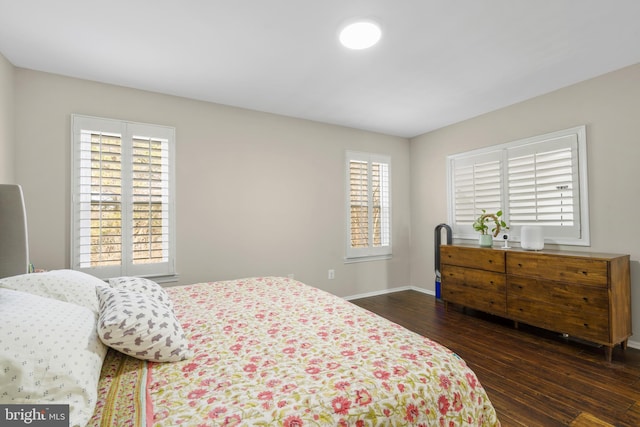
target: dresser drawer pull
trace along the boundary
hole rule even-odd
[[[587,274],[588,276],[588,272],[586,271],[582,271],[582,274],[586,276]]]

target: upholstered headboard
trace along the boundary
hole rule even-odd
[[[27,273],[29,270],[29,258],[26,213],[22,190],[20,185],[0,184],[0,278]]]

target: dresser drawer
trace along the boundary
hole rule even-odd
[[[544,254],[511,252],[507,255],[506,264],[507,273],[511,275],[527,276],[580,284],[602,286],[608,286],[608,263],[604,260],[566,256],[561,256]]]
[[[444,301],[458,304],[486,312],[503,316],[506,314],[506,301],[505,294],[506,288],[505,277],[503,274],[448,265],[442,265],[442,298]]]
[[[505,252],[500,250],[454,246],[446,245],[441,245],[440,250],[441,256],[440,260],[441,264],[446,264],[480,269],[484,270],[505,273]]]
[[[562,282],[553,282],[547,280],[510,276],[507,280],[507,314],[509,318],[543,328],[599,342],[609,342],[609,302],[607,289],[602,287],[586,286]]]

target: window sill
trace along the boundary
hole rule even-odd
[[[177,273],[172,275],[154,276],[143,276],[146,278],[150,280],[152,280],[159,284],[169,283],[173,283],[178,282],[179,276]]]
[[[387,254],[389,255],[379,255],[365,256],[359,257],[345,258],[344,261],[345,264],[374,261],[384,260],[388,260],[392,258],[392,254]]]

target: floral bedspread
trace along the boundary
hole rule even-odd
[[[436,425],[459,426],[499,426],[495,411],[476,376],[459,357],[446,348],[328,293],[288,278],[254,278],[167,288],[194,352],[194,358],[180,363],[148,363],[149,405],[153,407],[153,415],[147,414],[148,421],[156,426],[343,426],[419,426]]]

